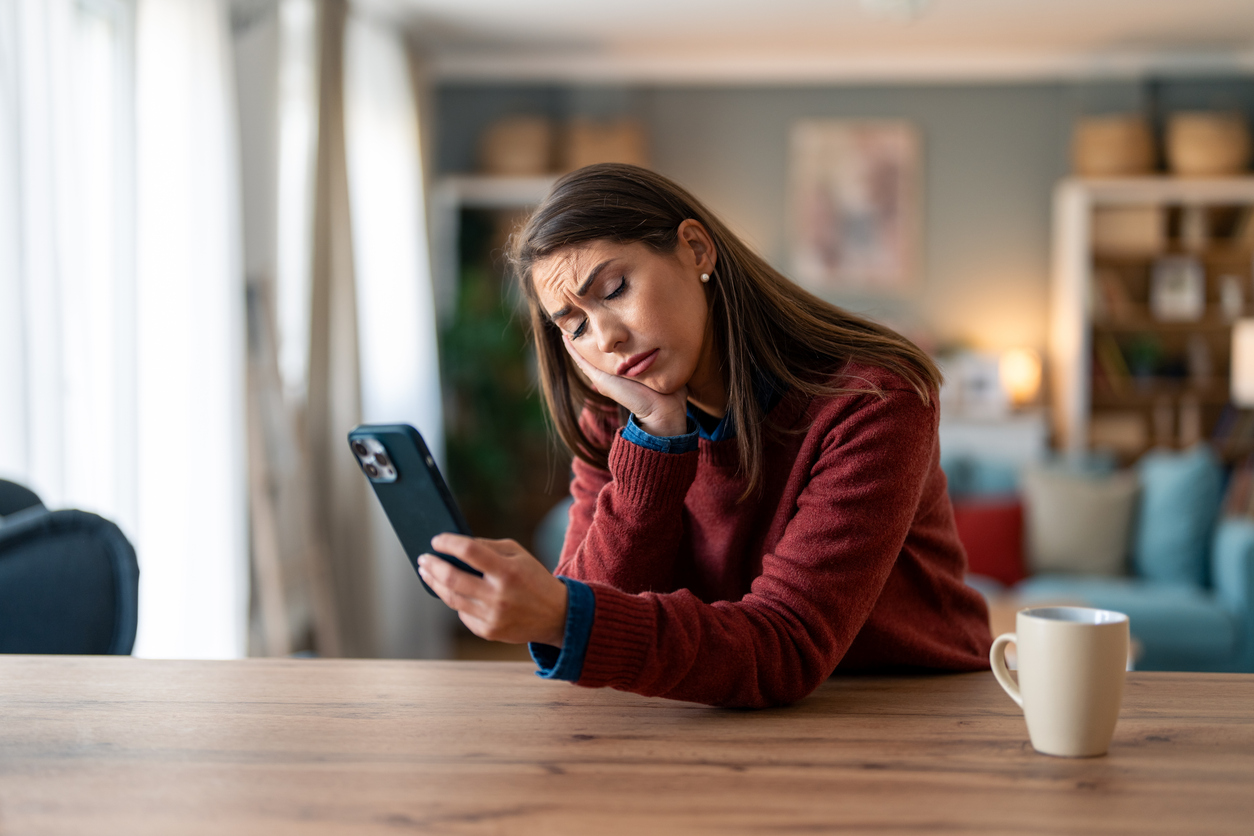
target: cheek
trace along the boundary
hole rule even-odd
[[[571,344],[582,360],[586,363],[601,371],[611,374],[616,373],[617,364],[615,358],[600,351],[592,337],[589,336],[582,340],[576,341]]]
[[[672,305],[668,313],[668,324],[670,332],[676,335],[676,346],[683,350],[685,354],[691,354],[693,363],[702,349],[708,316],[704,293],[695,298],[686,298],[679,304]]]

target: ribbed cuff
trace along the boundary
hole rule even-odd
[[[608,459],[609,470],[614,479],[617,493],[630,503],[642,505],[650,509],[664,510],[675,504],[681,504],[696,475],[698,455],[695,449],[684,453],[663,453],[625,440],[621,430],[612,443]]]
[[[590,587],[585,583],[560,575],[559,579],[566,585],[568,592],[568,601],[563,640],[563,645],[560,649],[548,644],[533,642],[528,645],[529,651],[538,668],[536,675],[542,678],[575,682],[580,678],[595,617],[596,598]]]
[[[590,634],[581,675],[577,684],[590,687],[630,687],[638,680],[650,648],[656,640],[655,605],[648,597],[628,594],[602,584],[590,584],[591,589],[595,595],[595,617]]]

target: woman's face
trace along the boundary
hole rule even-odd
[[[695,221],[684,221],[675,253],[660,255],[641,243],[619,244],[596,240],[561,250],[533,265],[532,276],[541,305],[583,359],[601,371],[634,379],[660,393],[671,394],[688,385],[695,401],[700,389],[715,384],[721,391],[714,354],[708,300],[700,275],[714,271],[713,249],[703,227]]]

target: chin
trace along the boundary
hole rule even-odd
[[[642,381],[650,388],[662,395],[674,395],[679,389],[683,388],[684,384],[678,383],[671,379],[665,377],[658,379],[650,379]]]

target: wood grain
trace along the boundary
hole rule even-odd
[[[756,712],[723,710],[538,680],[528,664],[325,660],[155,661],[100,657],[0,657],[0,834],[46,833],[451,833],[824,833],[828,832],[1249,833],[1254,810],[1254,675],[1130,673],[1121,720],[1109,756],[1082,760],[1055,759],[1032,752],[1020,712],[988,674],[834,678],[796,707]]]

